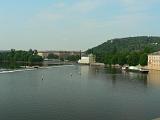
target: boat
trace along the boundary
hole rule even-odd
[[[129,66],[128,70],[129,68],[129,71],[131,71],[135,72],[140,71],[140,68],[136,66]]]
[[[38,66],[34,66],[32,67],[38,69],[40,67]]]
[[[144,68],[136,66],[124,66],[123,65],[122,70],[127,71],[135,72],[148,73],[149,71],[149,69]]]
[[[141,68],[139,71],[142,73],[148,73],[150,71],[147,69]]]
[[[127,71],[128,71],[129,67],[128,66],[124,66],[123,65],[122,70]]]

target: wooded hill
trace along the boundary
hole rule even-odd
[[[145,49],[143,48],[148,48],[152,51],[156,51],[160,50],[160,37],[152,37],[143,36],[139,37],[135,37],[121,38],[109,40],[106,42],[105,42],[102,44],[88,50],[87,49],[87,53],[103,53],[101,52],[108,53],[115,52],[115,48],[117,51],[118,52],[126,52],[137,51],[141,51]]]
[[[160,37],[145,36],[141,36],[139,37],[132,37],[124,38],[112,39],[107,41],[102,44],[95,47],[87,50],[86,53],[92,53],[96,55],[97,57],[96,61],[97,60],[99,62],[103,62],[107,64],[122,64],[120,65],[126,64],[135,65],[139,64],[146,65],[147,63],[147,54],[150,53],[160,50]],[[142,61],[143,59],[143,63],[141,63]],[[136,57],[138,58],[133,58]],[[145,58],[141,58],[142,57],[143,57]],[[119,60],[122,59],[124,60]],[[135,59],[137,60],[132,60]],[[141,61],[139,60],[141,59]]]

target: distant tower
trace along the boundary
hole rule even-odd
[[[81,50],[80,49],[80,59],[82,56]]]

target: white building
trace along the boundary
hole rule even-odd
[[[95,56],[93,54],[89,54],[91,55],[88,55],[88,57],[81,57],[81,59],[77,62],[80,64],[91,64],[97,62],[95,60]]]

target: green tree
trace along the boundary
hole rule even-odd
[[[151,53],[152,51],[150,47],[145,47],[143,52],[146,53]]]
[[[68,55],[66,59],[70,61],[77,61],[81,58],[80,57],[79,55],[70,55],[69,57]]]
[[[114,45],[112,53],[115,54],[117,53],[117,47],[115,46]]]
[[[135,66],[139,64],[139,57],[140,57],[138,53],[136,52],[132,52],[132,53],[128,55],[128,59],[127,63],[132,66]]]
[[[48,54],[47,58],[50,59],[58,59],[60,57],[58,55],[52,54]]]
[[[112,55],[110,54],[105,54],[104,61],[105,64],[107,64],[111,65],[112,64],[111,59],[112,59]],[[97,59],[97,56],[96,57]]]
[[[113,55],[111,59],[111,64],[116,65],[114,64],[118,64],[118,56],[117,55]]]
[[[33,54],[36,55],[38,55],[38,51],[36,50],[34,50]]]
[[[126,57],[124,54],[120,54],[118,57],[118,63],[119,65],[123,65],[126,64],[126,60],[127,62]]]
[[[35,52],[31,49],[29,49],[28,54],[33,55],[34,53]]]
[[[140,56],[140,60],[139,61],[140,65],[144,66],[147,65],[148,60],[148,56],[147,53],[145,53]]]
[[[34,63],[38,62],[42,62],[43,60],[44,59],[40,56],[36,55],[33,55],[29,57],[29,62],[33,63],[36,62]]]

